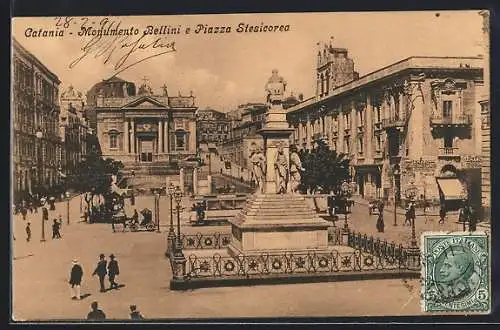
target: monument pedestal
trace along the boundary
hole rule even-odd
[[[228,251],[232,255],[259,255],[263,253],[276,254],[289,253],[326,252],[328,247],[328,231],[329,223],[318,216],[314,210],[310,208],[303,196],[291,194],[256,194],[249,199],[246,206],[231,222],[233,239]]]

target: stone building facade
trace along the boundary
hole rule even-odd
[[[356,184],[358,194],[366,198],[382,198],[399,202],[406,199],[412,190],[418,198],[445,202],[451,209],[457,206],[457,201],[468,195],[474,205],[480,203],[481,190],[480,161],[481,145],[480,108],[478,104],[478,91],[483,83],[483,68],[481,58],[425,57],[411,57],[358,78],[354,71],[351,76],[356,79],[329,90],[328,95],[320,93],[289,109],[287,116],[290,126],[295,129],[292,140],[299,148],[314,148],[314,140],[318,137],[323,137],[333,149],[350,156],[352,168],[351,173]],[[318,66],[317,71],[323,70]]]
[[[230,130],[231,122],[225,113],[211,109],[206,109],[202,110],[198,110],[196,115],[197,119],[196,121],[198,145],[219,144],[228,139],[230,135]]]
[[[71,84],[60,96],[60,104],[61,108],[60,117],[60,133],[62,145],[61,166],[62,173],[66,175],[73,175],[79,163],[84,159],[87,154],[87,142],[89,131],[88,125],[85,113],[85,105],[83,93],[76,91]]]
[[[193,95],[185,96],[169,96],[165,85],[159,94],[154,93],[151,87],[147,83],[143,83],[135,94],[130,82],[116,80],[108,83],[113,85],[113,89],[108,86],[107,93],[104,86],[98,90],[95,100],[95,106],[97,133],[103,157],[107,157],[122,161],[125,166],[125,172],[132,170],[138,172],[143,169],[145,174],[160,175],[162,170],[170,169],[178,173],[179,169],[177,165],[187,158],[195,157],[197,145],[196,128],[196,112],[195,99]]]
[[[13,38],[12,75],[12,97],[11,101],[12,127],[12,165],[14,197],[24,193],[34,193],[41,187],[48,189],[61,181],[58,171],[60,165],[61,143],[59,135],[59,115],[60,111],[58,94],[60,81],[58,77],[38,59],[21,45],[17,40]]]
[[[491,116],[490,109],[490,85],[489,68],[490,58],[489,54],[490,48],[490,22],[489,11],[484,10],[479,13],[483,18],[483,26],[482,30],[483,34],[483,43],[484,51],[483,55],[484,77],[484,85],[481,92],[479,103],[481,107],[481,116],[482,140],[481,153],[482,161],[481,166],[483,218],[487,220],[491,219],[491,146],[491,129],[490,120]]]

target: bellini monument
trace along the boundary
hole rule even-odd
[[[264,127],[258,132],[263,136],[264,144],[264,151],[257,148],[252,152],[250,159],[258,186],[257,190],[249,199],[246,205],[231,222],[233,240],[229,248],[229,253],[234,256],[239,255],[261,255],[259,254],[324,252],[328,252],[328,222],[320,218],[307,202],[304,196],[298,193],[298,188],[302,167],[295,147],[290,145],[289,138],[293,131],[289,126],[286,120],[286,111],[283,107],[284,94],[286,87],[286,81],[278,74],[278,70],[274,70],[266,85],[267,99],[269,106]]]

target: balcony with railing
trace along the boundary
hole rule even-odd
[[[450,126],[468,126],[472,124],[472,115],[460,114],[447,116],[443,116],[443,114],[433,114],[430,118],[430,122],[431,126],[435,127]]]
[[[450,161],[448,160],[459,161],[460,161],[460,154],[457,153],[458,148],[452,147],[441,147],[438,155],[438,159]]]
[[[405,123],[405,119],[406,119],[404,115],[393,115],[388,118],[386,118],[382,119],[382,128],[385,129],[395,128],[404,127]]]

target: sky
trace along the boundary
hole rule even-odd
[[[70,69],[70,63],[83,54],[82,48],[91,40],[92,36],[77,36],[83,24],[97,27],[104,17],[72,17],[65,29],[66,18],[57,19],[53,17],[31,18],[13,18],[12,36],[61,79],[60,92],[64,91],[69,85],[84,93],[96,83],[115,74],[115,65],[130,47],[122,47],[128,42],[139,39],[148,25],[159,26],[181,26],[181,33],[177,35],[146,35],[139,41],[149,44],[160,38],[159,42],[164,45],[175,42],[175,51],[147,59],[118,74],[121,78],[141,84],[145,76],[155,92],[161,93],[160,86],[166,84],[170,96],[187,95],[192,91],[198,107],[229,111],[241,103],[266,101],[264,87],[274,68],[288,81],[287,90],[295,95],[302,93],[305,98],[313,96],[315,92],[317,42],[329,42],[332,36],[334,46],[348,49],[349,55],[354,61],[356,70],[361,76],[411,56],[476,56],[483,53],[482,40],[482,18],[477,11],[423,11],[417,12],[300,13],[272,14],[246,14],[135,16],[108,17],[108,22],[120,23],[120,28],[138,28],[139,35],[130,37],[127,41],[118,40],[114,44],[117,48],[106,64],[103,56],[97,57],[91,53]],[[261,32],[237,33],[236,29],[239,23],[254,25],[289,25],[288,32]],[[26,37],[27,28],[54,30],[59,21],[64,37]],[[198,24],[231,27],[231,33],[217,34],[193,33]],[[131,64],[164,49],[150,47],[132,52],[126,63]],[[103,37],[99,42],[110,41],[110,37]],[[191,27],[191,33],[185,34],[186,27]]]

